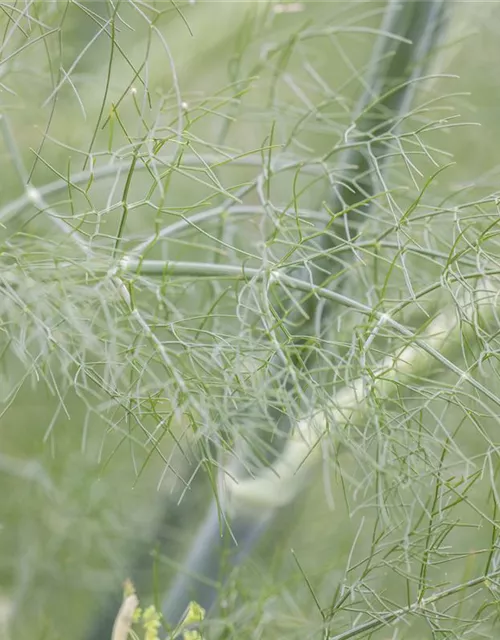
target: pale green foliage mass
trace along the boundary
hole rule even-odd
[[[168,519],[153,571],[145,570],[139,591],[150,591],[156,605],[178,571],[213,494],[224,500],[223,466],[256,476],[277,444],[275,411],[296,422],[321,412],[322,420],[308,473],[286,486],[270,482],[264,506],[253,496],[251,509],[282,505],[252,554],[221,587],[219,614],[204,621],[205,638],[377,638],[492,638],[498,629],[499,414],[498,263],[500,85],[493,62],[499,55],[500,10],[495,3],[450,3],[450,29],[403,119],[384,129],[382,112],[367,136],[357,130],[357,109],[386,3],[306,2],[287,12],[274,2],[22,1],[0,3],[0,601],[13,639],[82,637],[110,588],[119,591],[138,547],[151,550],[150,536],[167,504]],[[353,167],[343,166],[347,151],[358,144],[370,164],[368,198],[358,211],[331,205]],[[341,421],[335,413],[335,398],[355,383],[364,387],[363,410]],[[434,343],[442,358],[421,350],[434,320],[452,317],[450,339]],[[380,364],[417,351],[425,366],[387,374]]]

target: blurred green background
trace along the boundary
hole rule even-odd
[[[132,570],[145,601],[158,600],[178,568],[214,491],[203,463],[208,455],[199,433],[220,448],[216,434],[241,418],[259,392],[241,387],[241,403],[236,410],[224,394],[231,370],[263,345],[244,344],[254,327],[243,304],[237,315],[234,290],[223,300],[225,283],[166,278],[162,300],[146,279],[137,283],[136,303],[153,319],[160,335],[170,321],[180,322],[170,352],[196,400],[184,414],[174,410],[180,394],[147,337],[123,311],[123,301],[105,277],[124,210],[124,195],[129,204],[119,250],[129,249],[184,215],[219,205],[249,182],[267,162],[268,146],[291,140],[286,151],[308,162],[333,148],[348,127],[385,3],[373,2],[304,2],[298,11],[280,12],[263,2],[61,2],[6,2],[1,7],[0,108],[4,136],[0,148],[0,233],[2,269],[0,360],[0,599],[10,611],[11,627],[5,638],[83,638],[111,592],[117,593]],[[320,472],[300,498],[279,513],[253,553],[226,585],[226,620],[213,626],[213,638],[322,638],[323,626],[310,587],[327,608],[348,566],[364,562],[376,537],[377,504],[368,475],[347,455],[352,486]],[[500,82],[496,68],[500,9],[496,2],[451,2],[451,46],[437,53],[437,70],[450,76],[434,78],[428,97],[445,96],[415,118],[474,124],[440,127],[425,134],[425,145],[445,151],[436,155],[440,163],[454,162],[430,186],[429,205],[470,201],[470,225],[481,225],[480,199],[498,191],[500,123]],[[484,566],[484,555],[472,555],[491,543],[492,531],[470,505],[491,512],[490,478],[485,470],[450,516],[452,555],[443,570],[466,581]],[[215,224],[151,246],[147,258],[237,262],[245,252],[253,255],[263,231],[260,221],[242,216],[240,225],[222,237],[232,248],[227,254],[211,239],[222,230]],[[402,532],[419,514],[401,509],[399,528],[386,525],[387,571],[377,559],[372,588],[400,606],[415,568],[405,556]],[[85,269],[70,237],[29,201],[4,218],[1,214],[25,194],[20,163],[37,188],[59,181],[61,186],[45,197],[52,216],[82,231],[94,251]],[[294,169],[273,177],[271,200],[288,204],[301,187],[300,207],[316,209],[327,196],[328,185],[322,170],[297,177]],[[453,383],[445,376],[430,383],[420,419],[455,429],[474,406],[486,430],[496,431],[471,398],[467,408],[430,396]],[[421,156],[418,188],[396,166],[389,187],[407,187],[397,202],[410,203],[436,167]],[[185,347],[217,298],[223,299],[207,325],[213,350],[200,355]],[[379,639],[437,637],[422,620],[372,635]],[[484,458],[485,442],[468,423],[455,438],[472,461]],[[431,260],[415,264],[415,289],[439,280],[440,269]],[[375,282],[369,255],[362,276],[347,285],[353,297],[363,297],[368,282]],[[451,246],[450,215],[430,231],[438,246]],[[216,347],[226,340],[236,340],[238,361],[215,361]],[[409,296],[401,273],[390,282],[387,298],[404,300]],[[330,339],[348,346],[352,318]],[[157,522],[166,511],[169,523],[161,527],[161,546],[150,541]],[[149,559],[142,573],[132,568],[138,553]],[[77,187],[68,184],[68,175],[88,171]],[[492,363],[482,373],[498,391]],[[488,224],[495,212],[494,200],[485,206]],[[145,160],[155,154],[170,160],[154,165]],[[425,223],[408,231],[425,239]],[[244,203],[257,206],[259,198],[251,193]],[[436,583],[447,581],[436,563]],[[407,398],[407,407],[419,406],[420,398]],[[426,543],[422,532],[408,546]],[[463,477],[470,479],[474,472],[464,463]],[[197,420],[205,410],[213,423]],[[271,59],[263,54],[274,46],[277,52]],[[459,479],[460,459],[451,468]],[[284,240],[274,255],[287,252]],[[320,118],[312,106],[322,104]]]

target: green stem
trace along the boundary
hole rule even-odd
[[[443,599],[490,581],[497,579],[500,575],[500,570],[496,570],[486,574],[475,578],[468,581],[440,591],[426,598],[421,599],[406,607],[403,607],[394,611],[373,614],[374,619],[356,626],[342,633],[333,636],[329,636],[328,640],[349,640],[368,632],[372,632],[395,621],[414,613],[421,611],[427,610],[430,605],[433,605]]]

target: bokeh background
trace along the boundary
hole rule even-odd
[[[215,462],[234,438],[245,437],[264,414],[272,372],[266,368],[273,342],[257,322],[263,289],[229,280],[202,279],[195,274],[137,278],[132,287],[135,304],[166,350],[169,360],[126,305],[109,273],[114,257],[135,248],[168,225],[212,207],[227,206],[274,161],[294,164],[243,196],[237,223],[228,224],[223,216],[148,245],[143,257],[260,266],[264,256],[278,263],[299,239],[290,217],[276,224],[278,206],[327,213],[323,206],[339,153],[319,163],[346,135],[380,24],[385,2],[307,2],[291,5],[259,2],[61,1],[3,3],[0,8],[0,112],[3,137],[0,148],[0,613],[5,610],[4,638],[84,638],[96,620],[120,594],[123,580],[131,574],[144,601],[157,603],[179,569],[214,493]],[[497,455],[494,446],[497,423],[471,391],[453,395],[454,377],[439,370],[421,382],[426,392],[402,391],[395,405],[380,410],[377,430],[393,424],[397,445],[414,457],[401,454],[400,468],[388,468],[388,486],[402,483],[404,465],[422,464],[399,497],[387,488],[385,516],[377,499],[379,475],[351,451],[342,459],[343,472],[319,470],[292,504],[278,511],[266,533],[220,592],[224,606],[208,638],[323,638],[325,625],[314,598],[327,610],[345,579],[359,585],[350,618],[382,601],[403,607],[418,583],[418,557],[428,546],[430,529],[440,558],[429,570],[433,586],[464,582],[482,571],[495,540]],[[386,182],[401,210],[410,206],[439,165],[451,164],[429,183],[418,220],[408,222],[407,236],[435,253],[409,257],[404,269],[396,259],[397,246],[347,257],[339,281],[353,299],[409,303],[402,316],[416,326],[424,311],[412,302],[408,274],[414,291],[438,282],[447,269],[464,275],[480,254],[495,257],[500,128],[500,81],[498,75],[500,7],[496,2],[451,2],[448,44],[435,52],[434,78],[421,85],[417,110],[403,127],[437,123],[422,134],[424,152],[414,156],[415,171],[394,155]],[[324,339],[324,356],[313,373],[298,374],[303,389],[319,403],[359,365],[355,335],[363,342],[360,316],[340,309]],[[487,594],[465,592],[450,610],[450,635],[437,635],[424,615],[373,633],[373,639],[460,637],[460,620],[480,638],[494,632],[494,587]],[[445,439],[454,439],[440,525],[433,529],[420,520]],[[495,331],[486,340],[491,349],[473,373],[497,392]],[[394,213],[384,200],[362,236],[368,242],[386,228]],[[458,348],[454,358],[470,365],[485,353],[484,343]],[[295,393],[279,393],[282,406],[294,416],[302,410]],[[274,236],[264,216],[254,214],[264,200],[273,205]],[[435,307],[449,294],[435,291],[421,304]],[[387,335],[372,355],[374,361],[390,348]],[[407,442],[397,429],[428,434]],[[171,370],[178,370],[187,384],[184,392]],[[87,244],[82,249],[70,229],[77,229]],[[377,445],[365,437],[366,452]],[[26,179],[40,192],[25,190]],[[411,138],[400,143],[411,150]]]

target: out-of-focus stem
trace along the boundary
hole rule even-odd
[[[374,390],[379,398],[390,399],[400,386],[407,383],[408,379],[427,378],[431,373],[435,362],[429,354],[414,343],[406,346],[386,358],[370,372],[370,385],[363,375],[336,393],[329,407],[299,420],[281,455],[272,465],[253,478],[235,479],[227,474],[225,482],[226,505],[229,513],[244,513],[256,508],[265,509],[279,508],[292,501],[304,485],[305,474],[321,461],[321,441],[332,428],[334,438],[347,424],[361,424],[366,421],[371,407],[369,399]],[[453,352],[464,338],[464,331],[473,332],[475,314],[480,313],[483,320],[491,318],[498,303],[499,290],[488,279],[482,279],[468,299],[464,297],[460,300],[462,317],[469,323],[460,324],[456,306],[443,309],[429,324],[420,340],[426,342],[427,346],[443,354]]]
[[[381,176],[383,145],[375,143],[378,138],[390,129],[397,130],[399,121],[411,106],[417,85],[415,81],[423,72],[429,56],[440,37],[444,26],[445,8],[444,0],[435,0],[420,2],[401,2],[389,0],[381,31],[402,36],[412,43],[396,42],[386,36],[380,36],[377,42],[368,74],[367,87],[354,114],[353,127],[365,143],[347,151],[341,161],[342,166],[356,166],[329,200],[335,212],[349,208],[378,192],[373,175]],[[191,551],[188,555],[182,576],[175,580],[164,602],[164,613],[171,624],[178,622],[190,600],[194,599],[208,610],[214,602],[217,594],[217,586],[207,586],[215,577],[220,581],[221,553],[229,547],[221,545],[220,516],[215,501],[200,528]],[[235,479],[230,500],[233,517],[230,521],[232,536],[228,541],[228,546],[239,550],[234,561],[240,561],[258,539],[272,517],[272,509],[264,509],[260,517],[252,510],[248,511],[237,504],[237,486],[253,487],[254,478]],[[308,285],[317,285],[325,280],[325,269],[314,269],[314,281]],[[315,301],[311,298],[306,313],[313,319]],[[325,233],[323,245],[325,252],[330,246]],[[349,222],[346,219],[346,236],[350,237]],[[279,454],[274,465],[284,461]],[[301,334],[307,333],[307,328],[301,326]],[[300,280],[303,273],[298,272],[295,279]],[[283,452],[289,451],[290,441]],[[370,146],[370,152],[362,153]]]

